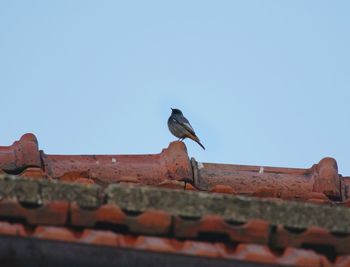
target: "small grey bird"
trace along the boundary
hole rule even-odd
[[[171,115],[168,120],[168,127],[170,131],[174,136],[178,137],[181,141],[186,138],[190,138],[196,142],[205,150],[205,148],[201,143],[199,139],[196,135],[195,132],[192,127],[188,120],[184,117],[182,112],[178,109],[175,109],[171,108],[172,112]]]

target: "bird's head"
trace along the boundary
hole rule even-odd
[[[171,108],[172,112],[172,114],[175,114],[182,115],[182,114],[181,110],[175,108]]]

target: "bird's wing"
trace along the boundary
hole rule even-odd
[[[175,120],[189,132],[193,135],[196,136],[195,132],[194,131],[194,130],[189,122],[185,117],[181,116],[182,117],[176,117]]]

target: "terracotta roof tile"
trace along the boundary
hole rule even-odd
[[[188,241],[184,241],[182,245],[182,247],[179,251],[185,254],[208,257],[218,257],[220,256],[219,247],[214,244],[208,242]]]
[[[212,190],[218,192],[220,185],[224,191],[228,191],[227,186],[232,187],[232,193],[239,194],[246,194],[265,197],[275,197],[289,199],[294,198],[309,199],[311,193],[322,193],[333,199],[340,199],[340,181],[336,161],[331,158],[324,158],[317,164],[308,169],[301,169],[281,168],[261,166],[249,166],[225,164],[205,163],[200,163],[193,159],[191,160],[194,172],[194,183],[196,187],[202,190]]]
[[[66,201],[54,201],[40,206],[30,207],[29,208],[23,207],[23,205],[16,200],[12,199],[2,199],[0,202],[0,216],[5,217],[22,219],[29,224],[35,224],[62,225],[66,224],[69,205]]]
[[[336,261],[335,266],[340,267],[350,267],[350,256],[341,256],[339,257],[338,257]]]
[[[194,188],[207,191],[234,194],[245,194],[262,197],[273,197],[287,199],[301,199],[321,203],[327,203],[332,200],[345,201],[348,197],[346,188],[349,179],[339,176],[336,161],[331,158],[325,158],[308,169],[284,168],[260,166],[250,166],[227,164],[204,163],[198,162],[194,159],[190,160],[183,142],[173,142],[159,154],[143,155],[47,155],[43,151],[39,152],[38,143],[35,136],[31,134],[25,134],[21,139],[10,146],[0,146],[0,170],[12,174],[21,174],[35,178],[58,179],[65,181],[87,183],[95,183],[105,186],[114,182],[123,182],[159,186],[169,188],[181,189],[187,183],[191,183]]]
[[[10,223],[6,221],[0,221],[0,234],[2,235],[21,236],[27,236],[27,232],[24,225],[17,223]]]
[[[75,232],[67,228],[62,227],[48,226],[39,226],[37,227],[36,227],[34,232],[30,235],[27,236],[29,237],[33,237],[43,239],[53,240],[62,241],[74,242],[76,241],[78,236],[73,233]]]
[[[76,226],[93,227],[97,225],[102,223],[109,224],[122,225],[127,226],[129,230],[133,232],[155,234],[163,234],[168,233],[171,226],[171,215],[165,212],[151,209],[144,212],[136,216],[134,215],[128,215],[124,212],[116,205],[108,204],[103,205],[98,208],[93,210],[80,208],[76,203],[72,203],[70,210],[71,218],[71,223]]]
[[[226,221],[223,217],[212,215],[207,215],[198,220],[188,220],[181,217],[175,217],[174,224],[174,233],[176,237],[183,238],[199,238],[203,234],[209,234],[225,236],[232,242],[256,242],[260,244],[268,244],[269,240],[270,224],[265,221],[261,220],[253,219],[246,223],[236,224],[238,223],[232,224]]]
[[[277,258],[268,247],[260,245],[252,244],[239,244],[237,248],[234,254],[233,253],[234,258],[239,259],[247,260],[255,262],[260,262],[272,264],[276,264],[277,262]]]
[[[161,237],[138,236],[136,237],[120,234],[116,234],[109,231],[92,230],[86,229],[80,232],[64,227],[46,226],[38,226],[31,233],[26,235],[26,237],[46,240],[70,242],[105,246],[122,247],[132,249],[150,251],[161,253],[183,254],[191,256],[197,256],[201,257],[230,259],[269,264],[272,266],[279,265],[308,266],[331,266],[331,262],[327,258],[312,251],[300,249],[287,248],[283,254],[279,256],[272,252],[267,246],[252,244],[239,244],[236,248],[232,249],[221,243],[212,243],[200,241],[182,241]],[[18,224],[13,227],[9,224],[0,222],[0,226],[4,226],[3,229],[19,229]],[[342,257],[336,260],[338,266],[343,266],[348,262],[347,258]],[[9,235],[18,236],[18,233],[12,230],[5,234]]]
[[[132,244],[125,242],[123,243],[129,247],[140,249],[144,249],[158,252],[162,252],[173,253],[178,252],[178,250],[176,250],[172,244],[171,240],[165,239],[166,238],[150,237],[144,236],[140,236],[136,238],[134,243]]]
[[[278,260],[279,265],[280,264],[284,264],[293,266],[314,267],[325,267],[332,266],[332,265],[327,259],[327,258],[314,252],[310,250],[297,249],[293,248],[287,248],[283,254]]]
[[[183,142],[173,142],[159,154],[147,155],[95,155],[79,156],[48,155],[39,150],[35,135],[27,134],[11,146],[0,148],[0,214],[0,238],[9,237],[25,240],[50,241],[59,243],[92,245],[96,249],[100,246],[159,254],[169,257],[194,257],[219,260],[225,266],[226,262],[243,263],[247,262],[255,266],[350,266],[350,239],[349,178],[338,174],[336,160],[327,157],[308,169],[300,169],[204,163],[189,158]],[[9,174],[21,174],[31,178],[23,178]]]
[[[271,241],[274,246],[281,247],[293,246],[294,247],[303,247],[304,245],[313,246],[323,246],[329,249],[334,249],[336,253],[343,254],[350,254],[350,235],[348,234],[339,235],[331,233],[325,229],[317,227],[310,227],[301,231],[292,231],[288,229],[281,225],[278,225],[276,231],[273,235],[273,240]]]
[[[100,230],[96,231],[96,230],[85,229],[82,234],[80,240],[80,242],[84,243],[97,245],[112,246],[116,246],[120,245],[119,236],[110,231],[106,231]]]

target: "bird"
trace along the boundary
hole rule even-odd
[[[171,108],[172,112],[168,120],[168,126],[169,130],[174,136],[178,137],[180,142],[186,138],[190,138],[197,143],[205,150],[205,148],[201,143],[194,130],[189,122],[183,115],[182,111],[178,109],[174,108]]]

